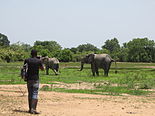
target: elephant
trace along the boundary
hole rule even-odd
[[[81,59],[81,66],[80,71],[84,70],[83,69],[84,63],[91,64],[91,68],[93,76],[95,76],[95,72],[97,76],[99,76],[99,72],[98,69],[101,68],[104,70],[104,76],[108,76],[109,70],[112,62],[115,62],[115,67],[116,65],[116,61],[109,56],[111,55],[105,54],[89,54],[87,55]],[[115,72],[116,74],[116,71]]]
[[[59,60],[56,58],[42,57],[40,58],[42,62],[45,66],[46,70],[46,75],[49,75],[49,69],[52,69],[56,76],[57,75],[59,74]]]

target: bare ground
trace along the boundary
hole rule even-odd
[[[118,96],[96,95],[84,94],[60,93],[56,92],[49,92],[39,91],[39,96],[38,111],[42,113],[38,116],[155,116],[155,95],[153,94],[152,94],[148,96],[132,96],[130,95]],[[29,116],[32,114],[27,113],[28,108],[27,95],[26,85],[0,85],[0,116]]]

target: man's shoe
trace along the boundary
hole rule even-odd
[[[32,114],[41,114],[35,110],[32,109],[30,112]]]
[[[31,107],[30,112],[32,114],[40,114],[40,113],[36,111],[37,103],[38,103],[38,99],[32,99],[31,103]]]
[[[31,108],[32,100],[30,99],[28,99],[29,109],[28,113],[29,112],[30,113],[31,112]]]

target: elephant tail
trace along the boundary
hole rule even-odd
[[[118,72],[117,69],[117,65],[116,60],[112,59],[112,62],[115,62],[115,74],[119,73]]]

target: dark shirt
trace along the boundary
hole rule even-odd
[[[26,64],[27,62],[28,66],[27,76],[28,74],[27,79],[28,80],[39,80],[39,68],[44,66],[43,65],[41,61],[41,60],[35,57],[33,58],[29,58],[24,61],[24,64]]]

